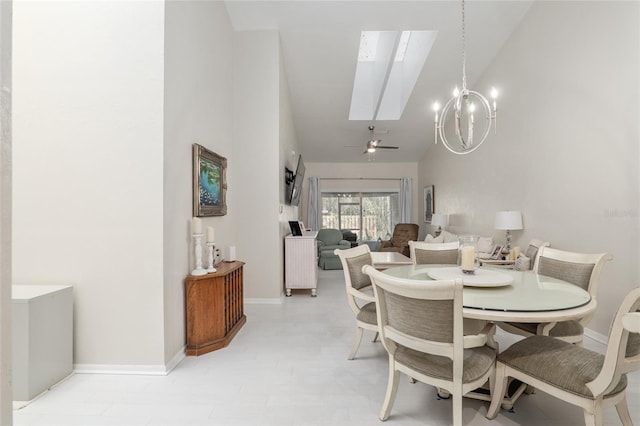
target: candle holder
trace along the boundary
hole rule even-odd
[[[214,251],[215,243],[213,242],[207,242],[206,245],[207,245],[208,253],[208,261],[209,265],[207,269],[206,270],[207,273],[212,273],[217,271],[215,267],[214,266]]]
[[[194,243],[195,261],[195,269],[191,273],[191,275],[196,276],[206,275],[207,271],[202,267],[202,234],[193,234]]]
[[[478,263],[477,252],[478,254],[477,245],[477,236],[473,235],[463,235],[459,237],[459,262],[462,272],[469,275],[475,274]]]

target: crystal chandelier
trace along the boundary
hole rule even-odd
[[[448,150],[456,154],[468,154],[480,147],[488,135],[493,121],[495,131],[496,127],[497,107],[496,102],[497,92],[493,87],[491,92],[492,104],[480,93],[467,88],[466,82],[465,17],[464,0],[462,1],[462,90],[454,89],[453,96],[440,111],[440,106],[437,101],[433,106],[435,113],[435,144],[440,139]],[[452,143],[448,140],[445,130],[445,124],[449,114],[453,109],[456,140]],[[474,132],[478,119],[486,121],[486,124],[479,138],[475,137]],[[466,123],[466,134],[462,132]]]

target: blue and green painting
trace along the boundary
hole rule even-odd
[[[200,200],[200,205],[209,206],[220,206],[220,178],[221,170],[220,166],[201,158],[200,161],[200,184],[199,188]]]

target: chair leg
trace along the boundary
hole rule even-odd
[[[438,397],[442,399],[448,399],[451,397],[451,393],[447,390],[443,388],[436,388]]]
[[[492,390],[492,396],[491,403],[486,416],[488,419],[492,420],[496,417],[501,406],[502,402],[505,392],[508,379],[506,375],[506,366],[498,361],[496,368],[494,383],[494,387]]]
[[[395,368],[395,362],[393,357],[389,354],[389,361],[388,384],[384,402],[379,416],[380,420],[385,421],[388,419],[396,396],[399,382],[399,372]]]
[[[623,425],[626,426],[632,426],[633,424],[628,408],[626,400],[626,394],[622,400],[618,402],[615,407]]]
[[[457,392],[452,395],[453,401],[453,426],[461,426],[462,422],[462,392]]]
[[[364,331],[361,327],[357,326],[356,329],[356,335],[353,347],[348,357],[349,360],[353,360],[360,345],[361,340],[363,335],[363,331]]]
[[[593,401],[593,404],[590,410],[585,409],[584,412],[585,426],[603,426],[603,412],[602,399]]]
[[[372,342],[376,342],[379,336],[379,333],[377,332],[376,331],[373,339]]]
[[[494,367],[493,371],[489,377],[489,394],[492,395],[494,394],[496,386],[496,372]]]

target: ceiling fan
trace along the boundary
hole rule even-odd
[[[381,139],[375,139],[373,138],[375,126],[371,125],[368,128],[370,132],[370,140],[367,142],[366,149],[363,154],[370,153],[374,153],[378,149],[397,149],[400,147],[394,146],[385,146],[381,145],[382,141]]]

